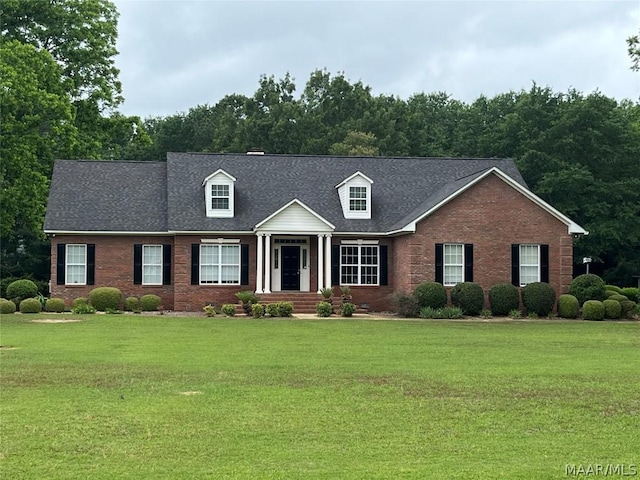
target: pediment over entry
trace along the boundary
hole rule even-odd
[[[310,234],[334,232],[335,226],[333,225],[298,199],[294,199],[276,211],[254,226],[254,231],[281,233],[287,234],[300,233]]]

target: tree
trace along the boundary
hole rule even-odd
[[[376,144],[377,142],[376,136],[369,132],[365,132],[349,131],[342,142],[335,143],[331,146],[329,151],[332,155],[347,156],[375,156],[379,155],[379,150]]]
[[[630,37],[626,40],[628,47],[628,54],[631,60],[632,64],[630,68],[635,71],[640,71],[640,31],[639,34]]]

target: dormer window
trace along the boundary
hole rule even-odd
[[[369,177],[358,171],[336,186],[338,191],[343,211],[344,217],[348,219],[371,219],[371,194],[373,181]]]
[[[206,216],[213,218],[228,218],[234,216],[234,186],[236,179],[225,171],[220,169],[203,180],[203,185],[205,188],[205,194]]]

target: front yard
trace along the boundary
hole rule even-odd
[[[514,322],[260,319],[111,315],[54,315],[55,319],[82,319],[72,323],[36,323],[31,320],[53,318],[43,314],[1,316],[0,347],[0,477],[25,479],[208,478],[222,479],[369,478],[553,479],[592,465],[623,465],[627,472],[640,468],[640,324],[631,322],[536,321]]]

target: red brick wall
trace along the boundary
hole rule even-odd
[[[511,244],[532,243],[549,245],[549,281],[558,296],[567,291],[572,278],[572,237],[568,233],[568,227],[518,192],[495,175],[490,175],[419,223],[415,234],[396,238],[394,254],[395,269],[394,274],[394,284],[398,290],[410,291],[421,282],[435,280],[435,243],[472,243],[474,247],[474,282],[480,284],[486,292],[494,284],[503,282],[511,283]]]
[[[87,297],[92,289],[101,286],[107,286],[119,288],[123,294],[123,298],[130,296],[140,297],[146,294],[156,294],[162,298],[162,305],[164,309],[172,309],[174,301],[173,294],[173,285],[153,286],[133,285],[133,251],[135,243],[150,244],[173,244],[173,237],[167,236],[111,236],[85,235],[81,236],[57,235],[51,238],[51,296],[65,299],[65,304],[69,304],[77,297]],[[68,286],[56,284],[57,272],[57,247],[59,243],[70,244],[95,244],[95,280],[94,285],[78,286],[72,285]],[[175,271],[173,265],[171,271]]]

